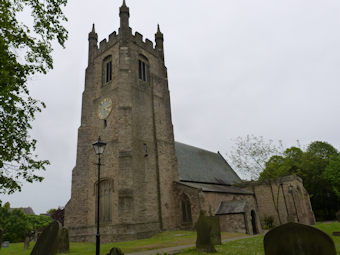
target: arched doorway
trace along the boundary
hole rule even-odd
[[[189,199],[187,195],[183,193],[182,197],[181,198],[182,216],[182,223],[186,225],[188,224],[192,224],[191,206],[190,200]]]
[[[258,234],[257,226],[256,225],[256,214],[254,210],[252,210],[251,213],[251,220],[253,232],[253,234]]]

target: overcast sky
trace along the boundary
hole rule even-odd
[[[340,150],[340,14],[340,0],[210,0],[126,0],[130,10],[130,22],[133,32],[137,31],[153,41],[158,22],[164,35],[165,61],[168,71],[175,140],[224,154],[229,151],[235,138],[252,134],[275,140],[282,140],[285,146],[294,145],[297,138],[303,145],[318,140],[327,141]],[[10,202],[12,207],[22,207],[31,206],[36,213],[43,213],[49,209],[65,205],[70,198],[72,169],[75,165],[76,157],[77,130],[80,124],[81,94],[83,90],[88,48],[88,34],[94,22],[100,41],[119,28],[119,8],[121,0],[100,0],[94,1],[70,0],[65,12],[69,20],[66,26],[69,32],[69,39],[64,50],[56,45],[54,53],[54,69],[45,76],[33,76],[29,83],[32,96],[46,102],[47,108],[37,116],[31,135],[38,140],[38,153],[41,159],[48,159],[52,162],[44,175],[45,179],[42,183],[24,184],[22,192],[9,196],[0,196],[1,200]]]

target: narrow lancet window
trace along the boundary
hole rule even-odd
[[[112,56],[110,55],[103,59],[102,71],[102,75],[103,85],[105,85],[111,81],[112,81],[112,70],[113,72],[112,65]]]
[[[147,81],[147,67],[146,63],[141,60],[139,60],[139,79],[145,81]]]

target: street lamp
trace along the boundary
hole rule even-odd
[[[95,152],[98,157],[98,164],[97,162],[98,168],[98,173],[97,192],[97,225],[96,244],[96,255],[100,255],[100,239],[99,224],[100,220],[99,219],[100,215],[99,217],[100,193],[100,175],[101,157],[101,153],[102,155],[104,151],[106,146],[106,143],[102,141],[100,137],[98,137],[98,141],[92,144]]]

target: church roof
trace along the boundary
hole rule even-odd
[[[197,189],[201,189],[204,192],[210,192],[223,193],[236,194],[253,195],[254,193],[245,189],[244,189],[238,187],[227,185],[212,184],[200,183],[188,182],[184,182],[180,181],[182,182],[177,182],[177,183],[193,188]]]
[[[35,215],[35,214],[32,208],[30,207],[22,207],[20,208],[11,208],[8,210],[13,211],[14,209],[18,209],[24,212],[24,214],[29,215]]]
[[[242,213],[246,212],[247,202],[248,201],[242,200],[234,200],[232,201],[222,201],[217,209],[215,213],[216,215],[233,214]]]
[[[221,184],[228,185],[232,185],[241,181],[239,177],[225,160],[220,153],[216,153],[212,152],[206,150],[181,143],[175,141],[175,147],[178,164],[179,177],[180,181],[184,181],[206,183]]]

